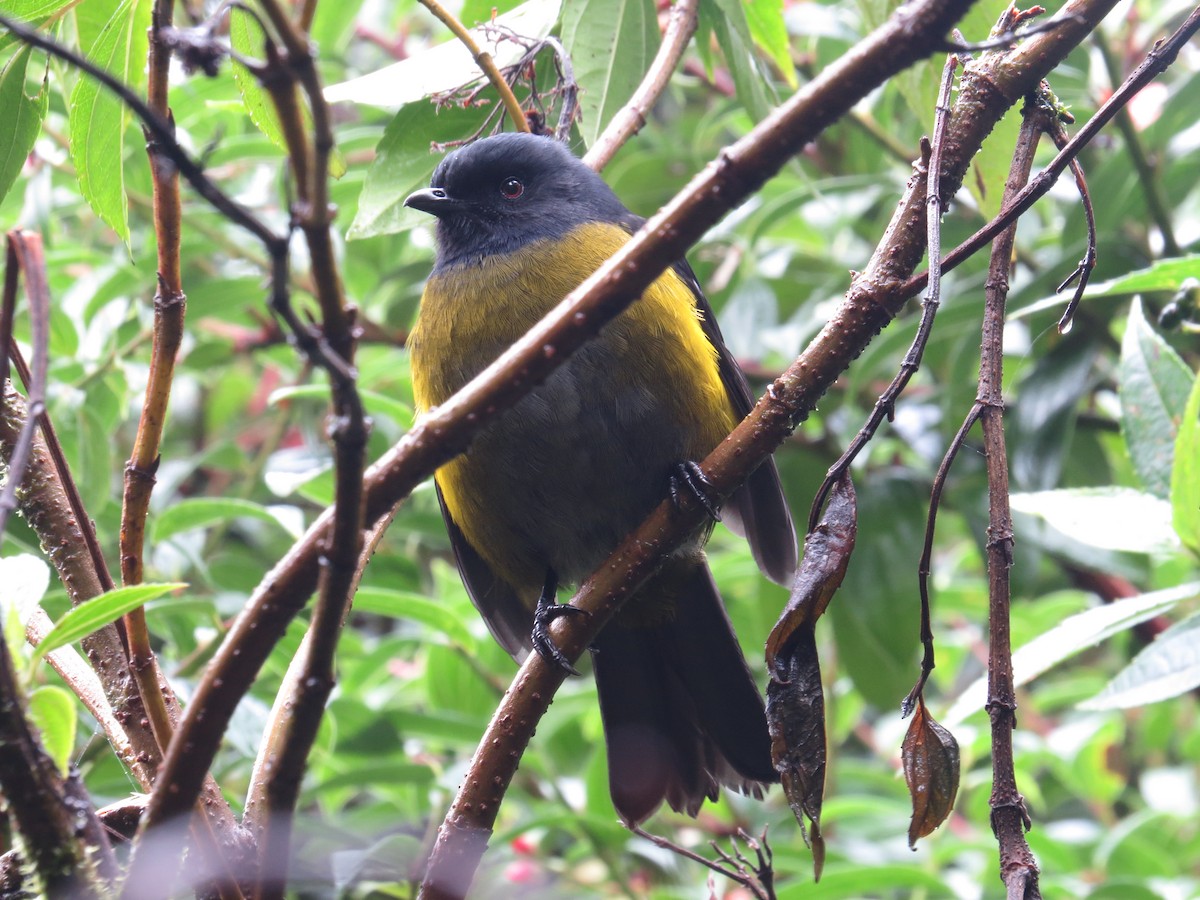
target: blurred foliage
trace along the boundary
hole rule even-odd
[[[1166,331],[1155,320],[1200,268],[1200,146],[1200,70],[1194,50],[1133,102],[1130,131],[1148,158],[1183,258],[1165,259],[1163,236],[1123,135],[1112,128],[1082,156],[1097,209],[1100,263],[1069,335],[1053,328],[1063,301],[1052,293],[1084,254],[1084,215],[1066,182],[1020,220],[1004,383],[1017,522],[1012,635],[1018,649],[1079,616],[1028,654],[1015,739],[1019,783],[1035,824],[1030,836],[1047,898],[1200,897],[1200,726],[1195,689],[1200,467],[1200,355],[1194,297]],[[918,673],[917,566],[932,474],[975,394],[985,257],[978,257],[947,276],[940,315],[920,373],[854,472],[860,505],[859,538],[843,588],[817,635],[825,672],[830,748],[824,826],[829,847],[822,882],[811,884],[811,858],[779,790],[762,803],[726,795],[695,822],[664,812],[649,826],[690,846],[769,825],[781,897],[1002,897],[988,815],[990,764],[980,679],[986,656],[986,486],[977,432],[953,469],[939,518],[933,577],[938,664],[925,697],[961,745],[963,782],[951,820],[910,853],[898,707]],[[185,696],[245,598],[332,496],[322,381],[266,323],[264,254],[186,188],[182,255],[189,316],[153,502],[146,580],[191,585],[147,610],[164,668]],[[339,679],[305,780],[294,861],[296,887],[355,896],[400,896],[421,844],[438,824],[514,664],[490,639],[454,573],[434,493],[426,484],[404,504],[366,572],[359,604],[339,646]],[[18,111],[2,159],[29,155],[20,174],[0,164],[0,223],[43,233],[53,298],[49,407],[109,560],[116,560],[121,481],[146,377],[155,269],[149,179],[140,129],[74,71],[0,40],[0,102]],[[805,347],[878,241],[931,121],[937,60],[877,91],[716,228],[690,254],[735,354],[761,384]],[[337,146],[348,170],[332,189],[345,290],[367,328],[357,361],[377,457],[410,426],[412,398],[403,343],[432,260],[429,224],[395,210],[395,200],[425,181],[439,157],[429,143],[469,137],[492,107],[439,107],[395,90],[395,103],[343,102],[335,106]],[[892,3],[704,0],[698,41],[641,132],[603,173],[629,207],[648,215],[804,78],[843,54]],[[625,833],[608,800],[601,724],[590,677],[567,682],[526,755],[476,884],[476,895],[701,897],[709,873]],[[278,223],[286,217],[283,155],[253,124],[227,69],[214,78],[176,73],[170,99],[181,140],[240,201]],[[588,48],[592,62],[576,66],[586,114],[571,143],[580,153],[634,88],[658,41],[649,0],[566,0],[549,17],[570,51]],[[854,365],[777,457],[798,521],[804,521],[815,488],[893,374],[916,328],[915,302]],[[357,79],[448,39],[414,1],[325,0],[313,23],[322,78],[352,97]],[[1181,0],[1127,2],[1053,74],[1052,87],[1083,122],[1112,89],[1100,45],[1125,72],[1190,6]],[[140,80],[147,0],[2,1],[0,11],[33,14],[67,44],[105,53],[114,70]],[[759,576],[743,543],[719,528],[710,545],[712,565],[751,663],[762,673],[762,645],[787,596]],[[236,715],[213,773],[236,806],[243,797],[266,711],[304,628],[296,622]],[[945,220],[947,247],[967,236],[996,205],[1010,148],[999,130]],[[133,785],[81,709],[73,757],[98,803],[125,797]],[[41,554],[28,528],[14,521],[3,554]],[[42,605],[57,618],[65,595],[53,577]],[[466,0],[467,22],[489,19],[493,4]],[[311,300],[300,260],[293,283],[301,307]],[[58,680],[41,666],[34,685]]]

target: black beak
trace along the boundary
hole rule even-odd
[[[403,205],[438,217],[448,214],[460,206],[460,202],[452,198],[441,188],[426,188],[414,192],[406,198]]]

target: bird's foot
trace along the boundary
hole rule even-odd
[[[546,662],[556,666],[569,674],[577,676],[581,674],[557,645],[550,633],[550,623],[558,618],[580,614],[587,615],[587,611],[567,604],[556,603],[557,578],[552,570],[548,572],[545,584],[537,602],[532,633],[532,643],[535,650]]]
[[[720,510],[710,497],[709,492],[712,488],[711,483],[696,461],[683,461],[675,465],[669,480],[669,489],[671,498],[677,509],[681,507],[681,495],[684,489],[701,504],[714,521],[721,521]]]

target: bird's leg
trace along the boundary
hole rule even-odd
[[[715,521],[722,521],[718,506],[713,502],[708,493],[711,488],[711,483],[696,461],[683,461],[674,466],[669,479],[669,490],[671,498],[677,509],[681,507],[681,494],[684,489],[694,497]]]
[[[546,578],[534,613],[534,623],[532,633],[532,644],[537,653],[548,663],[555,665],[569,674],[577,676],[581,674],[556,644],[550,634],[549,626],[552,621],[560,617],[578,614],[587,614],[585,610],[566,604],[557,604],[556,597],[558,582],[557,573],[551,568],[547,568]]]

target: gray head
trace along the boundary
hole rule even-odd
[[[472,263],[487,255],[509,253],[535,240],[558,237],[578,225],[592,221],[628,222],[633,218],[601,178],[558,141],[525,133],[504,133],[475,142],[448,155],[435,170],[430,188],[412,193],[404,204],[438,217],[437,238],[438,245],[437,268]]]

